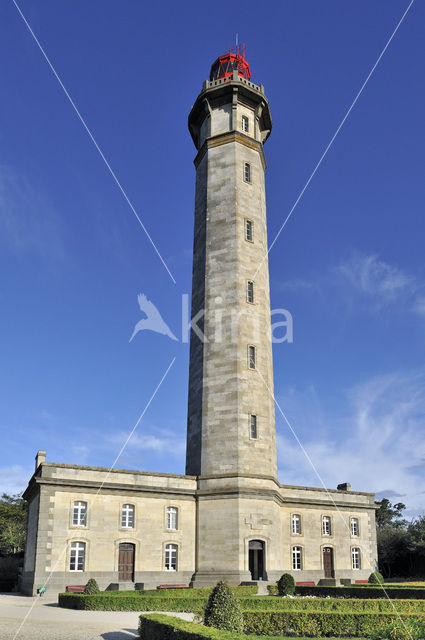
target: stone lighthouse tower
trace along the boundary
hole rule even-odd
[[[279,544],[279,507],[276,458],[269,282],[267,251],[267,234],[263,145],[270,134],[272,124],[269,107],[263,88],[250,82],[250,69],[242,50],[217,58],[189,115],[189,129],[197,150],[195,160],[196,178],[192,306],[192,319],[196,319],[199,330],[192,330],[190,349],[189,392],[186,474],[199,476],[196,570],[194,584],[211,583],[213,577],[236,583],[256,575],[264,580]]]

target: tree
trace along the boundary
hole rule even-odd
[[[91,595],[100,593],[100,590],[98,584],[96,580],[92,578],[90,578],[85,586],[84,592],[85,594],[89,594]]]
[[[292,575],[288,574],[289,573],[284,573],[280,578],[277,584],[278,588],[278,592],[280,596],[294,595],[295,591],[295,581]]]
[[[3,493],[0,499],[0,553],[3,555],[8,555],[19,552],[24,550],[26,536],[27,516],[27,503],[22,498],[20,494],[14,495],[10,495]]]
[[[410,569],[409,573],[412,575],[422,575],[425,571],[425,516],[424,514],[411,522],[407,528],[409,558],[410,562]]]
[[[211,593],[205,610],[204,621],[204,625],[237,632],[242,634],[244,626],[243,616],[238,599],[231,590],[227,583],[220,581],[214,588]]]
[[[393,505],[387,498],[384,498],[380,501],[376,501],[379,506],[376,512],[376,522],[378,529],[380,529],[386,526],[391,526],[394,528],[405,528],[408,523],[402,516],[402,512],[407,506],[403,503],[397,503]]]

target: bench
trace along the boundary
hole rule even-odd
[[[315,582],[313,581],[307,581],[303,582],[295,582],[296,586],[315,586]]]
[[[66,592],[71,593],[83,593],[86,585],[70,585],[66,586]]]
[[[368,580],[355,580],[355,584],[368,584]]]
[[[189,585],[184,584],[162,584],[157,587],[157,589],[176,589],[191,588],[187,586]]]

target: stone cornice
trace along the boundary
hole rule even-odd
[[[101,491],[125,493],[130,492],[136,492],[145,495],[151,493],[158,495],[160,494],[168,496],[184,496],[195,497],[196,490],[187,489],[176,487],[166,487],[146,485],[142,486],[120,483],[95,481],[71,479],[67,478],[42,478],[34,478],[35,485],[48,485],[56,488],[56,490],[66,491],[77,489],[91,493],[96,492],[101,488]]]
[[[259,479],[263,480],[272,481],[279,489],[281,485],[278,482],[273,476],[264,475],[260,474],[236,473],[228,473],[226,474],[218,474],[202,475],[198,476],[198,480],[224,479],[229,478],[240,478]]]
[[[221,499],[244,498],[270,500],[275,501],[280,505],[284,504],[281,496],[278,491],[256,488],[236,488],[224,487],[222,488],[215,488],[198,490],[196,493],[197,497],[201,499]]]
[[[338,501],[337,499],[329,500],[324,499],[300,498],[295,497],[289,498],[286,496],[282,496],[282,502],[286,505],[297,505],[326,506],[327,509],[334,507],[339,509],[344,508],[357,509],[376,509],[375,503],[364,503],[352,502]]]
[[[217,135],[206,139],[199,151],[194,160],[195,167],[197,168],[205,154],[209,149],[233,142],[237,142],[249,148],[259,152],[264,171],[266,168],[266,163],[262,144],[258,141],[238,131],[232,131],[226,133]]]

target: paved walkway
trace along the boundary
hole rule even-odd
[[[81,611],[59,608],[57,604],[57,598],[47,597],[26,597],[19,594],[0,594],[0,640],[18,640],[133,640],[137,638],[138,612],[121,612]],[[193,619],[193,614],[185,613],[171,613],[170,615],[187,619]],[[16,635],[27,613],[30,613],[17,635]]]

